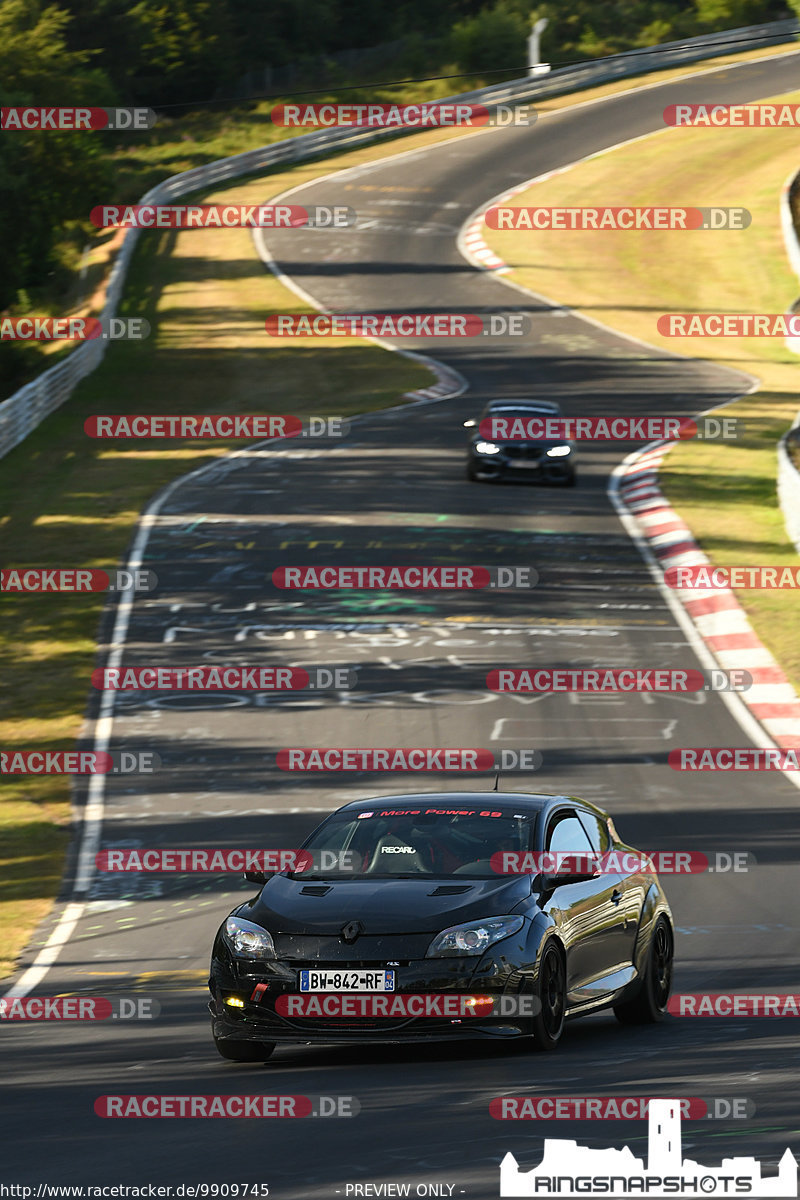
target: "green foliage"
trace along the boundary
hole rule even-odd
[[[21,289],[37,287],[53,276],[59,265],[58,243],[89,230],[88,215],[92,195],[103,195],[112,180],[104,146],[96,136],[79,132],[8,130],[0,137],[0,311],[13,303]],[[65,37],[69,16],[53,5],[45,7],[33,0],[5,0],[0,6],[0,104],[67,105],[87,103],[102,106],[113,101],[113,90],[103,74],[90,65],[91,55],[83,50],[69,50]]]
[[[549,18],[541,43],[543,60],[556,65],[784,16],[784,0],[592,0],[500,0],[394,0],[390,6],[367,0],[165,0],[0,0],[0,102],[5,105],[143,105],[172,115],[183,106],[196,109],[196,120],[211,129],[222,108],[205,109],[207,102],[235,94],[238,82],[246,73],[299,64],[292,88],[308,93],[319,87],[314,65],[343,51],[403,40],[393,59],[382,59],[378,78],[395,79],[462,72],[473,80],[491,82],[523,73],[531,24],[538,17]],[[0,135],[0,309],[19,309],[18,294],[28,288],[35,308],[44,295],[58,293],[60,280],[92,231],[87,218],[92,205],[114,194],[111,150],[122,141],[128,150],[136,147],[135,135],[23,130]],[[375,80],[377,74],[356,59],[353,67],[339,64],[330,75],[339,88]],[[459,80],[441,83],[450,92],[459,91]],[[800,0],[789,1],[800,16]]]
[[[530,12],[523,14],[516,5],[508,0],[496,0],[493,6],[485,8],[472,17],[457,23],[454,27],[451,39],[452,55],[459,67],[470,74],[476,74],[483,70],[493,71],[505,68],[522,75],[526,64],[527,40],[531,27]]]

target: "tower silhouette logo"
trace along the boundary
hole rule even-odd
[[[798,1197],[798,1163],[788,1147],[780,1160],[777,1175],[763,1178],[759,1161],[752,1157],[727,1158],[717,1167],[708,1168],[682,1156],[680,1100],[674,1099],[653,1099],[649,1104],[648,1151],[647,1162],[634,1156],[629,1148],[600,1150],[581,1146],[574,1140],[545,1139],[542,1160],[539,1166],[529,1171],[521,1171],[512,1153],[506,1154],[500,1166],[500,1194],[501,1198],[532,1197],[556,1200],[601,1195],[607,1200],[631,1196],[658,1198],[664,1197],[691,1196],[696,1200],[705,1196],[726,1197],[744,1196],[769,1198]]]

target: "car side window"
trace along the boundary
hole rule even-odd
[[[610,848],[610,841],[608,829],[604,820],[587,811],[580,810],[580,820],[588,835],[594,850],[606,853]]]
[[[590,853],[593,847],[581,823],[574,813],[564,813],[556,816],[551,823],[548,832],[546,850],[564,853]]]

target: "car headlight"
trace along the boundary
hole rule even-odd
[[[236,956],[252,959],[276,959],[273,940],[269,932],[255,924],[237,917],[229,917],[225,923],[224,932],[225,940]]]
[[[434,938],[427,951],[426,957],[453,956],[477,956],[483,953],[490,945],[519,931],[525,922],[523,916],[503,916],[480,921],[474,921],[445,929]]]
[[[572,449],[569,445],[558,445],[550,448],[546,451],[547,457],[563,457],[569,455]]]
[[[500,452],[500,446],[492,442],[482,441],[477,441],[474,448],[477,453],[492,455]]]

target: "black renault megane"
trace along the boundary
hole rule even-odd
[[[559,1042],[566,1019],[610,1007],[623,1023],[657,1022],[665,1014],[671,986],[674,933],[669,903],[647,858],[620,841],[610,816],[590,803],[567,796],[462,792],[392,796],[352,802],[327,817],[305,841],[296,869],[246,875],[261,891],[231,912],[215,936],[209,979],[213,1039],[222,1058],[243,1062],[264,1061],[280,1043],[431,1040],[446,1038],[528,1038],[538,1049],[553,1050]]]

